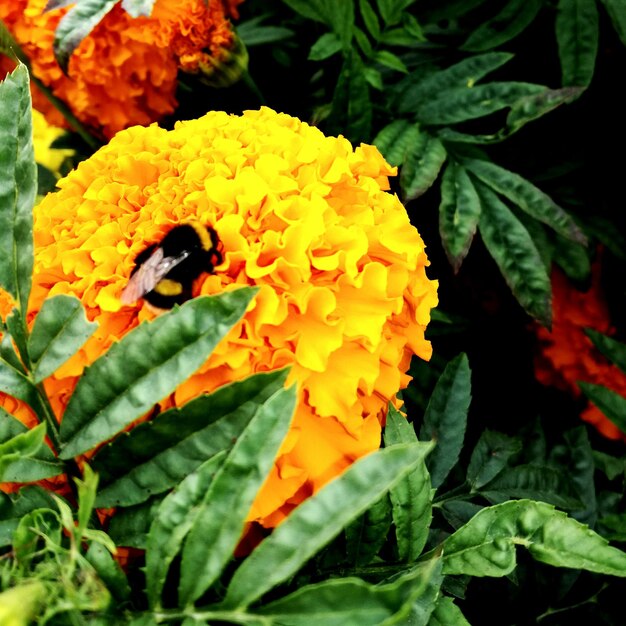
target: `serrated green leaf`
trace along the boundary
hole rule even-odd
[[[428,591],[430,581],[441,580],[441,564],[439,559],[434,559],[416,566],[390,583],[375,585],[369,584],[357,578],[334,579],[306,586],[283,598],[263,606],[255,612],[271,619],[273,623],[289,626],[375,626],[402,623],[413,623],[407,621],[411,606]]]
[[[296,508],[252,553],[237,570],[229,585],[223,605],[229,608],[247,606],[265,593],[291,576],[312,556],[335,537],[342,529],[375,502],[403,476],[417,466],[432,448],[431,444],[401,444],[375,452],[357,461],[342,474]]]
[[[432,517],[432,500],[430,476],[424,463],[420,463],[415,469],[405,475],[390,491],[390,496],[393,507],[393,520],[395,525],[399,559],[409,563],[413,562],[419,557],[426,542]],[[397,444],[417,443],[417,437],[412,426],[401,413],[390,404],[384,434],[385,447]]]
[[[432,99],[421,104],[415,111],[416,117],[422,124],[435,125],[442,125],[453,124],[482,117],[503,109],[514,106],[520,99],[543,92],[546,88],[541,85],[518,82],[495,82],[472,86],[453,88],[440,93]]]
[[[600,385],[584,382],[578,382],[578,385],[588,399],[600,409],[606,416],[613,423],[624,433],[626,433],[626,399],[622,396],[614,391]]]
[[[476,159],[464,159],[463,164],[479,179],[498,193],[504,196],[529,215],[551,227],[556,232],[568,239],[586,245],[586,237],[571,216],[559,206],[546,194],[524,178],[489,161]]]
[[[18,483],[33,482],[59,475],[64,471],[63,464],[58,461],[48,446],[43,444],[38,450],[28,457],[16,459],[4,469],[3,480],[7,482],[14,482]],[[17,435],[25,433],[29,430],[17,419],[0,408],[0,443],[4,443]]]
[[[155,0],[122,0],[121,5],[124,10],[133,18],[137,18],[141,16],[149,17],[152,13]]]
[[[437,71],[424,77],[419,74],[412,75],[413,80],[408,83],[408,88],[403,91],[398,101],[398,108],[401,113],[415,112],[419,105],[439,96],[442,92],[462,87],[472,87],[482,78],[512,59],[513,55],[507,53],[493,52],[468,58],[446,69]]]
[[[313,45],[309,53],[308,60],[319,61],[326,59],[342,50],[342,43],[336,35],[335,33],[324,33]]]
[[[457,163],[450,162],[444,172],[441,184],[441,202],[439,206],[439,232],[446,254],[456,274],[468,252],[477,228],[481,210],[479,197],[465,169]]]
[[[108,529],[108,533],[116,545],[142,549],[146,550],[147,537],[151,524],[164,497],[163,495],[158,495],[138,505],[118,509],[110,521]]]
[[[496,16],[482,23],[468,38],[460,49],[476,52],[480,52],[495,48],[506,42],[511,40],[521,33],[530,25],[537,15],[543,4],[541,0],[509,0]]]
[[[214,296],[198,297],[148,323],[142,324],[129,333],[89,367],[80,379],[71,397],[61,422],[60,435],[64,444],[59,456],[66,459],[81,453],[108,439],[146,412],[158,401],[169,394],[204,363],[215,346],[242,316],[257,289],[243,288]]]
[[[422,130],[417,137],[415,144],[407,151],[400,175],[400,180],[406,200],[410,200],[420,196],[434,183],[447,157],[446,150],[439,139]]]
[[[145,501],[153,494],[160,493],[174,486],[206,460],[219,452],[230,448],[259,409],[276,391],[284,386],[288,370],[284,369],[268,373],[261,373],[219,388],[211,394],[198,397],[181,407],[167,411],[125,433],[103,448],[93,461],[93,468],[101,474],[101,487],[97,500],[97,506],[128,506]]]
[[[0,285],[15,299],[21,311],[27,312],[33,262],[32,209],[35,201],[37,189],[37,171],[34,156],[32,133],[31,102],[28,70],[21,64],[0,83],[0,160],[0,251]]]
[[[27,348],[31,363],[32,376],[35,383],[39,383],[52,374],[64,363],[75,354],[95,331],[97,323],[88,321],[82,304],[76,297],[64,295],[58,295],[45,300],[37,316],[29,339]]]
[[[358,518],[346,527],[345,533],[346,537],[346,553],[350,562],[357,566],[368,565],[378,553],[385,543],[393,521],[391,505],[388,494],[385,494]]]
[[[370,0],[359,0],[359,9],[365,25],[369,33],[375,40],[379,40],[381,32],[380,28],[380,24],[377,16],[369,1]]]
[[[471,487],[472,491],[476,491],[491,481],[504,469],[511,458],[522,450],[522,441],[518,438],[514,438],[488,429],[483,431],[472,453],[467,472],[467,480]]]
[[[460,609],[455,605],[453,600],[449,597],[441,595],[438,599],[427,626],[471,626],[465,618]]]
[[[25,515],[34,510],[42,508],[50,508],[56,506],[49,492],[38,486],[29,486],[21,488],[17,493],[8,495],[0,492],[0,546],[6,546],[11,544],[12,536],[19,522]]]
[[[515,498],[524,498],[536,500],[553,504],[567,510],[582,509],[582,504],[573,487],[568,473],[547,465],[529,464],[505,469],[501,472],[481,490],[481,495],[490,500],[499,500]]]
[[[427,461],[427,466],[430,472],[432,486],[437,489],[457,462],[463,443],[467,422],[467,415],[471,398],[471,373],[467,357],[463,352],[449,362],[436,384],[426,409],[419,437],[421,441],[433,439],[437,442]]]
[[[383,128],[376,136],[373,141],[375,145],[391,165],[396,166],[401,165],[404,161],[409,150],[412,150],[420,135],[420,131],[418,126],[406,120],[395,120]]]
[[[178,590],[179,602],[188,606],[200,597],[217,578],[234,551],[245,527],[246,518],[258,492],[267,478],[281,444],[288,431],[296,405],[296,386],[278,391],[264,403],[239,437],[213,479],[204,499],[201,508],[189,531],[182,551],[181,574]]]
[[[527,548],[535,560],[559,567],[573,568],[622,577],[626,576],[626,553],[608,545],[607,541],[585,526],[548,504],[526,500],[508,502],[483,509],[467,524],[445,540],[443,544],[443,572],[448,575],[493,576],[499,577],[510,573],[516,566],[516,544]]]
[[[74,51],[80,44],[113,8],[120,0],[82,0],[77,3],[61,18],[55,31],[55,36],[53,46],[55,57],[59,65],[66,74],[70,57]]]
[[[623,44],[626,45],[626,0],[601,0],[613,24],[613,26]]]
[[[618,341],[591,328],[586,328],[585,333],[589,338],[597,349],[612,363],[619,368],[622,372],[626,374],[626,344]]]
[[[542,262],[541,257],[529,233],[506,205],[485,185],[476,180],[475,185],[481,200],[481,216],[479,222],[480,233],[487,249],[498,265],[513,294],[526,312],[547,327],[551,326],[551,286],[549,277]]]
[[[108,590],[117,602],[123,602],[129,600],[131,593],[131,588],[124,572],[120,566],[107,549],[100,543],[96,542],[92,542],[85,554],[85,559],[92,565],[99,577],[105,584]]]
[[[599,29],[599,20],[598,11],[595,0],[560,0],[557,7],[556,28],[556,34],[562,73],[562,86],[588,86],[591,81],[594,71],[598,47]]]
[[[161,603],[161,596],[170,564],[181,548],[184,539],[194,524],[200,512],[203,501],[218,470],[224,461],[225,453],[220,453],[207,460],[195,471],[187,476],[159,505],[149,530],[146,543],[146,592],[150,608],[160,607]]]

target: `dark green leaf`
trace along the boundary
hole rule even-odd
[[[586,245],[586,238],[571,216],[553,201],[550,197],[524,178],[489,161],[474,159],[464,159],[463,164],[479,179],[498,193],[504,196],[531,216],[549,226],[564,237],[571,240]]]
[[[578,219],[582,222],[585,232],[594,237],[608,249],[617,258],[626,261],[626,238],[615,227],[614,221],[598,215],[588,215],[583,218],[579,216]]]
[[[609,480],[612,480],[626,472],[626,459],[622,458],[617,458],[606,453],[595,450],[592,451],[595,469],[602,472]]]
[[[585,526],[548,504],[526,500],[508,502],[483,509],[466,525],[445,540],[443,544],[443,574],[479,576],[504,576],[512,571],[516,564],[516,546],[520,545],[528,549],[531,555],[538,561],[559,567],[567,567],[622,577],[626,576],[626,553],[608,545],[607,541]]]
[[[37,172],[34,156],[32,134],[31,103],[28,70],[21,63],[0,85],[0,175],[0,265],[0,284],[17,302],[22,313],[27,311],[33,264],[32,209],[34,204],[37,190]]]
[[[64,413],[60,433],[64,446],[59,456],[66,459],[81,453],[108,439],[149,410],[154,403],[169,394],[205,362],[215,346],[243,315],[256,290],[247,287],[215,296],[195,298],[150,322],[142,324],[116,343],[87,369],[80,379]]]
[[[372,141],[390,164],[394,166],[402,165],[409,151],[412,150],[420,135],[420,131],[418,126],[406,120],[395,120],[383,128]]]
[[[29,486],[21,488],[17,493],[9,495],[0,492],[0,545],[5,546],[11,544],[13,533],[17,527],[19,520],[31,511],[42,508],[55,508],[56,506],[49,492],[38,486]]]
[[[407,73],[408,71],[403,61],[396,55],[392,53],[387,50],[380,50],[374,55],[374,60],[384,66],[398,71],[403,73]]]
[[[6,481],[5,472],[10,465],[16,461],[23,460],[37,453],[42,447],[46,432],[46,428],[44,424],[40,424],[30,430],[26,429],[4,441],[0,442],[0,482]],[[8,415],[3,410],[0,414],[0,419]]]
[[[580,282],[586,281],[589,277],[591,272],[591,267],[588,248],[580,244],[575,243],[556,234],[551,247],[551,256],[553,261],[560,266],[570,279]]]
[[[77,3],[61,18],[56,29],[53,47],[56,60],[66,74],[70,57],[83,40],[117,4],[119,0],[83,0]]]
[[[507,465],[509,459],[521,451],[522,447],[521,440],[488,429],[483,431],[472,453],[467,472],[467,480],[473,491],[478,490],[497,476]]]
[[[458,529],[465,524],[483,508],[483,506],[462,500],[448,500],[450,501],[445,501],[439,505],[441,512],[447,521],[454,529]]]
[[[77,298],[65,295],[58,295],[45,300],[35,320],[32,332],[28,341],[28,352],[31,363],[31,370],[34,382],[39,383],[52,374],[64,363],[76,353],[93,333],[97,327],[97,323],[88,321],[82,304]]]
[[[440,591],[443,579],[440,566],[431,575],[425,588],[421,594],[416,598],[411,607],[410,613],[407,621],[413,626],[427,626],[430,620],[430,617],[435,608]]]
[[[0,358],[0,391],[16,398],[22,400],[35,409],[38,405],[38,399],[36,389],[27,377],[7,362]]]
[[[368,0],[359,0],[359,8],[365,25],[369,33],[375,40],[379,40],[381,31],[378,18],[376,14]]]
[[[543,4],[541,0],[509,0],[495,17],[482,23],[469,37],[463,45],[462,49],[476,52],[480,52],[495,48],[514,38],[526,29],[536,17]]]
[[[28,365],[29,361],[27,349],[27,333],[24,320],[19,309],[13,308],[6,319],[6,323],[7,329],[16,347],[22,363]]]
[[[568,445],[569,451],[569,456],[571,460],[567,469],[570,480],[573,485],[578,498],[583,505],[582,509],[571,514],[579,521],[594,528],[598,515],[594,477],[595,468],[593,454],[586,427],[580,426],[564,433],[564,437]]]
[[[238,23],[236,30],[237,34],[247,48],[253,47],[253,46],[279,42],[292,37],[295,35],[294,31],[288,28],[282,26],[266,25],[261,24],[263,17],[257,17],[246,21]]]
[[[615,340],[591,328],[586,328],[585,332],[598,350],[610,361],[619,368],[622,372],[626,374],[626,344]]]
[[[465,618],[460,609],[456,606],[451,598],[441,595],[438,599],[427,626],[471,626]]]
[[[626,513],[618,514],[617,513],[602,517],[598,522],[599,529],[604,537],[613,541],[626,542]]]
[[[552,311],[551,304],[551,286],[549,277],[542,262],[541,257],[529,233],[511,211],[491,190],[477,181],[476,186],[481,202],[481,216],[479,222],[480,233],[487,249],[496,262],[515,297],[529,315],[540,321],[545,327],[550,327]]]
[[[379,71],[371,67],[364,67],[364,75],[365,79],[370,86],[379,91],[383,90],[382,74]]]
[[[585,395],[624,433],[626,433],[626,398],[615,392],[603,386],[585,382],[578,382],[579,386]]]
[[[599,20],[598,11],[595,0],[559,0],[556,21],[556,34],[562,73],[562,86],[581,86],[586,87],[591,81],[594,71],[598,47],[599,27]]]
[[[192,400],[182,407],[163,412],[151,421],[138,425],[129,433],[122,434],[97,455],[93,464],[94,469],[100,472],[103,485],[97,499],[97,506],[127,506],[145,501],[153,494],[160,493],[174,486],[206,460],[219,452],[230,448],[250,421],[267,399],[284,386],[288,370],[283,369],[268,373],[260,373],[243,380],[219,388],[208,396],[201,396]]]
[[[406,200],[410,200],[420,196],[434,183],[447,156],[445,148],[439,139],[422,130],[417,137],[415,144],[407,150],[405,161],[401,170],[400,180]]]
[[[375,56],[375,52],[373,47],[364,31],[357,27],[354,27],[354,34],[355,40],[361,50],[363,54],[367,59],[371,59]]]
[[[149,17],[152,12],[155,0],[122,0],[121,6],[131,17],[136,18],[142,16]]]
[[[136,506],[118,509],[110,521],[108,529],[108,533],[116,545],[144,549],[146,548],[147,540],[147,536],[152,522],[156,515],[157,510],[163,500],[163,496],[155,496],[149,500]]]
[[[22,374],[27,373],[17,353],[16,348],[9,333],[5,332],[0,341],[0,362],[4,362]]]
[[[626,44],[626,2],[623,0],[602,0],[606,10],[620,39],[625,46]]]
[[[57,181],[57,178],[53,172],[39,163],[36,164],[37,170],[37,196],[44,196],[55,189]]]
[[[378,553],[385,543],[392,524],[392,509],[388,494],[385,494],[362,515],[346,527],[345,533],[346,537],[346,551],[350,562],[357,566],[368,565]]]
[[[326,8],[326,0],[283,0],[291,9],[303,16],[311,20],[325,23],[329,18]]]
[[[386,25],[393,25],[398,23],[402,18],[403,11],[409,6],[415,2],[415,0],[376,0],[378,9]]]
[[[62,529],[58,512],[50,508],[39,508],[29,512],[20,519],[13,534],[13,550],[16,561],[24,567],[28,567],[28,563],[44,546],[46,541],[55,544],[60,544]]]
[[[465,169],[457,163],[450,162],[444,172],[441,185],[441,202],[439,208],[439,231],[445,252],[456,274],[468,252],[478,225],[481,210],[479,197]]]
[[[419,440],[435,439],[436,445],[426,464],[430,472],[432,486],[437,489],[457,462],[463,443],[467,421],[467,415],[471,398],[471,373],[467,356],[463,353],[450,361],[437,382],[427,406],[419,436]]]
[[[408,88],[402,92],[398,105],[399,110],[404,113],[417,111],[419,105],[438,97],[442,92],[463,87],[471,87],[482,78],[512,59],[513,55],[507,53],[493,52],[468,58],[444,70],[436,71],[424,78],[418,73],[412,76],[413,80],[408,83]]]
[[[217,471],[224,461],[225,453],[221,453],[204,462],[197,470],[187,476],[161,503],[151,524],[146,544],[146,592],[150,608],[160,607],[162,591],[171,562],[179,551],[186,536],[196,521],[205,498]]]
[[[129,599],[131,593],[131,589],[123,570],[107,549],[101,544],[97,542],[92,542],[85,554],[85,558],[95,569],[99,577],[105,584],[108,590],[117,602],[122,602]]]
[[[378,451],[358,460],[342,474],[324,486],[321,490],[298,506],[252,553],[237,570],[228,587],[224,605],[229,608],[247,606],[275,586],[286,580],[333,538],[347,525],[375,502],[400,479],[418,465],[432,448],[431,444],[403,444]]]
[[[239,437],[213,479],[185,541],[181,563],[181,574],[178,591],[180,604],[189,605],[200,597],[216,579],[231,556],[243,532],[247,516],[258,492],[269,474],[281,444],[288,431],[296,405],[296,386],[278,391],[262,406]]]
[[[342,43],[334,33],[324,33],[313,45],[309,53],[308,58],[309,60],[320,61],[326,59],[342,50]]]
[[[426,542],[432,517],[432,500],[430,478],[425,463],[421,463],[413,470],[405,475],[390,491],[390,496],[393,507],[393,519],[396,531],[399,559],[409,563],[413,562],[419,557]],[[417,442],[417,437],[412,425],[408,423],[405,417],[390,404],[384,434],[385,447],[396,444]]]

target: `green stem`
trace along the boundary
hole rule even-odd
[[[47,433],[54,447],[54,451],[58,454],[60,447],[60,438],[59,425],[42,383],[35,385],[41,409],[43,420],[46,424],[47,428]]]
[[[251,626],[269,625],[273,623],[271,619],[263,616],[250,614],[243,611],[231,611],[207,610],[200,608],[190,608],[182,611],[176,610],[169,611],[163,610],[154,612],[153,616],[157,622],[180,621],[189,618],[204,622],[208,622],[212,620],[222,622],[222,621]]]
[[[251,92],[255,94],[261,105],[265,105],[266,101],[262,93],[249,73],[247,69],[242,72],[242,80],[245,85],[249,88]]]

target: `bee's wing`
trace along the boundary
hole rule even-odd
[[[163,278],[175,267],[187,258],[191,253],[191,251],[184,251],[179,255],[175,257],[165,257],[162,247],[158,247],[146,261],[139,266],[137,270],[130,278],[120,297],[120,301],[124,304],[132,304],[149,292],[153,290],[159,282]]]

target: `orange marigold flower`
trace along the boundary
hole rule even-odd
[[[602,385],[626,397],[626,376],[597,350],[583,330],[587,327],[609,335],[613,333],[608,308],[600,284],[600,266],[597,262],[592,269],[592,285],[586,292],[577,291],[560,270],[553,270],[551,279],[553,294],[553,326],[551,332],[542,327],[538,328],[539,352],[535,362],[536,377],[542,384],[551,385],[566,391],[578,398],[582,395],[577,383],[581,381]],[[598,407],[589,402],[581,414],[582,419],[594,425],[606,438],[626,440],[626,435],[602,413]]]
[[[227,17],[236,15],[237,0],[156,0],[150,17],[132,18],[118,3],[81,43],[71,56],[67,77],[54,59],[53,48],[54,32],[61,18],[69,9],[62,8],[44,12],[47,0],[7,0],[0,3],[0,18],[7,26],[30,60],[33,74],[69,106],[80,121],[110,137],[120,130],[136,124],[146,125],[173,112],[176,106],[175,93],[177,70],[195,71],[212,58],[218,58],[232,45],[233,34]],[[60,125],[61,116],[39,92],[34,92],[35,107],[45,113],[53,124]]]
[[[437,300],[437,283],[426,276],[427,259],[422,240],[396,195],[388,193],[388,177],[396,172],[372,145],[353,146],[344,138],[325,137],[319,130],[292,117],[264,108],[237,116],[215,111],[195,121],[179,122],[171,132],[155,126],[127,128],[59,183],[60,191],[47,196],[34,212],[35,267],[29,315],[35,315],[46,296],[62,293],[78,296],[99,328],[83,348],[45,383],[55,410],[60,416],[80,373],[122,335],[155,313],[142,304],[123,306],[119,298],[129,278],[135,256],[177,224],[192,218],[215,228],[223,247],[224,261],[212,275],[204,274],[194,284],[194,295],[219,293],[243,285],[257,285],[261,289],[245,317],[218,346],[203,367],[161,404],[166,408],[254,373],[292,365],[289,382],[299,382],[299,399],[295,419],[269,477],[248,518],[273,527],[296,505],[361,456],[378,448],[388,401],[411,380],[406,373],[413,354],[429,360],[432,347],[423,335]]]

